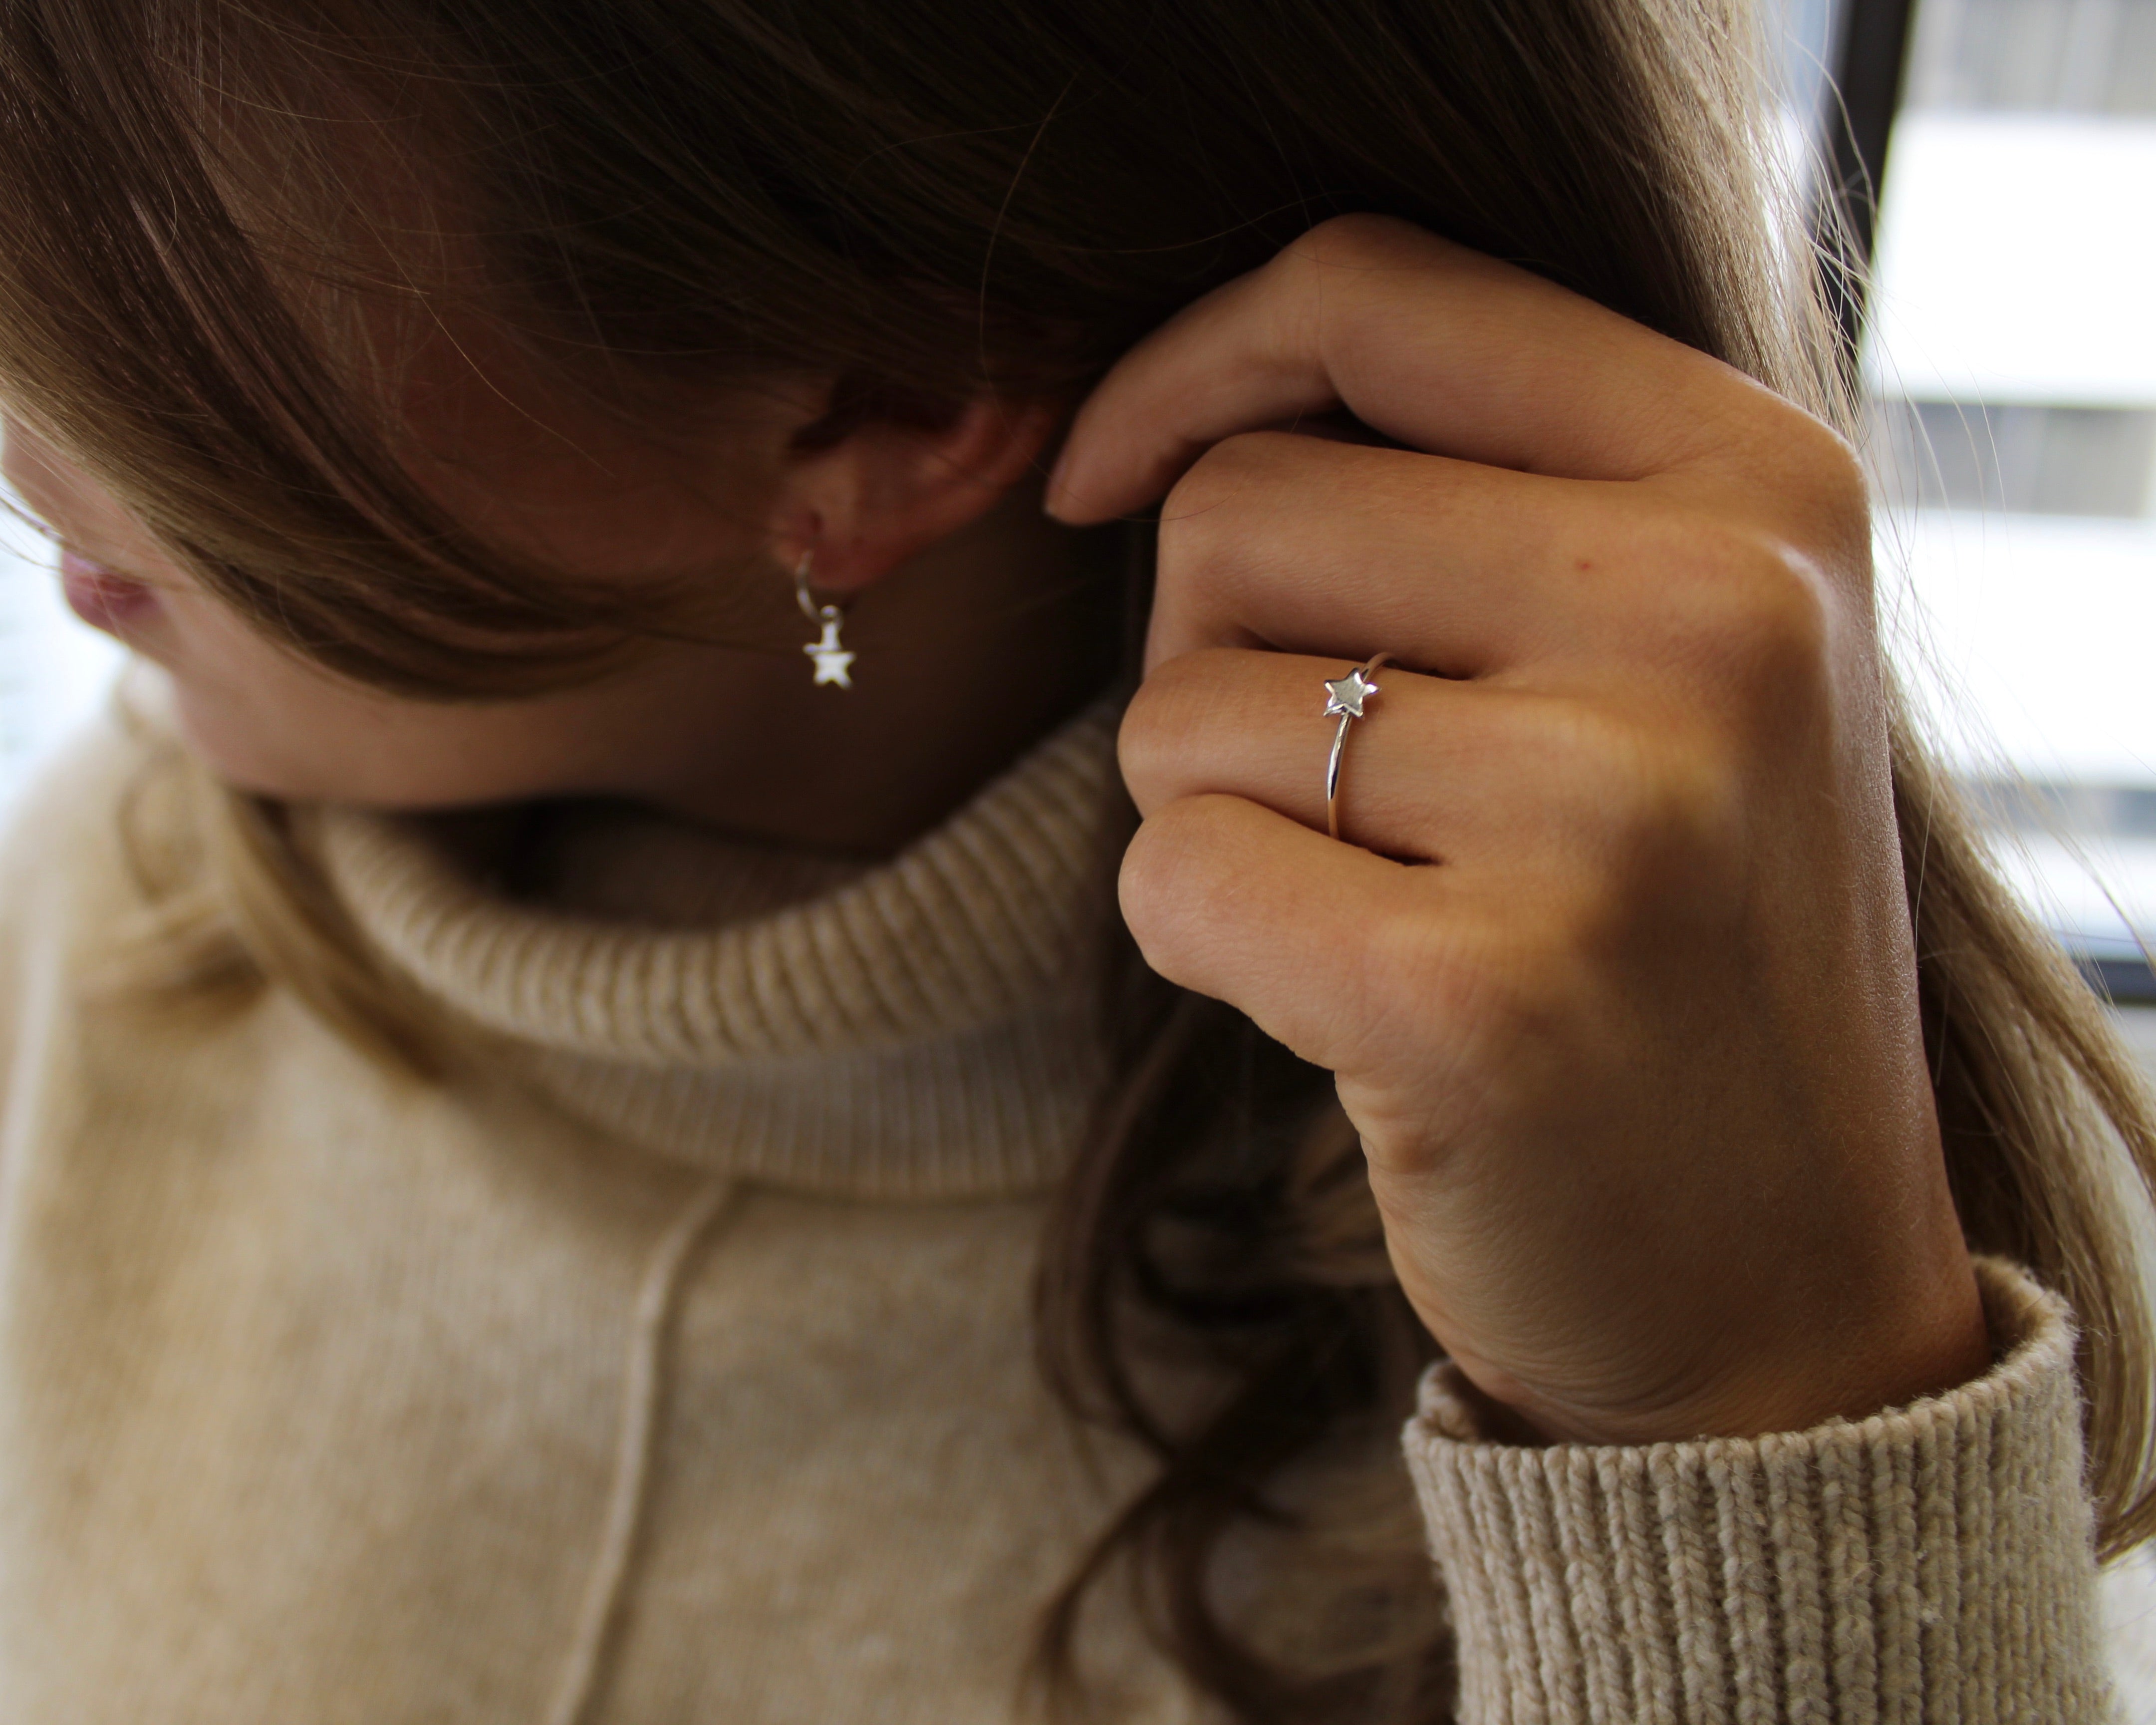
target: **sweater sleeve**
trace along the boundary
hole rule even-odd
[[[2043,1722],[2084,1725],[2111,1717],[2097,1599],[2092,1506],[2084,1492],[2071,1322],[2063,1304],[2010,1266],[1984,1260],[1977,1266],[1998,1363],[1984,1378],[1936,1398],[1856,1422],[1836,1420],[1802,1433],[1641,1446],[1517,1448],[1484,1440],[1457,1382],[1442,1364],[1427,1377],[1405,1446],[1459,1638],[1461,1725],[1730,1722],[1730,1725]]]

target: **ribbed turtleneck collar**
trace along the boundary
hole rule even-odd
[[[684,865],[711,870],[688,898],[751,911],[703,927],[662,927],[509,896],[427,819],[337,809],[321,816],[321,857],[332,884],[379,956],[454,1017],[479,1029],[523,1078],[567,1111],[643,1147],[713,1169],[799,1189],[865,1196],[940,1198],[1034,1190],[1056,1178],[1089,1122],[1102,1072],[1088,976],[1104,906],[1101,837],[1113,775],[1113,711],[1094,707],[1038,747],[952,818],[888,863],[860,870],[716,843],[686,845],[623,824],[608,839],[638,854],[578,860],[579,904],[620,899],[605,883],[647,872],[654,854],[677,882]]]

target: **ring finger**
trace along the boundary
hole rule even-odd
[[[1548,849],[1552,824],[1594,794],[1592,735],[1601,721],[1578,700],[1423,675],[1389,663],[1376,673],[1362,720],[1327,714],[1327,682],[1347,678],[1353,665],[1340,660],[1230,648],[1207,648],[1158,665],[1132,701],[1118,743],[1124,777],[1142,814],[1185,797],[1221,793],[1260,803],[1322,833],[1328,829],[1326,764],[1342,723],[1347,724],[1337,798],[1342,839],[1389,856],[1455,864]]]

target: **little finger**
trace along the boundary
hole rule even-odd
[[[1440,870],[1411,868],[1330,840],[1272,810],[1232,796],[1181,798],[1156,811],[1140,829],[1126,855],[1120,883],[1122,912],[1147,963],[1172,982],[1232,1004],[1304,1059],[1340,1073],[1371,1070],[1385,1063],[1389,1043],[1430,1034],[1445,999],[1447,955],[1455,932],[1447,913],[1455,896]]]

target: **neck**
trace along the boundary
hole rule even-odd
[[[788,848],[886,855],[944,819],[1002,768],[1104,689],[1116,671],[1121,634],[1121,560],[1113,542],[1053,525],[1040,513],[1037,485],[1016,489],[981,520],[880,579],[850,608],[843,627],[853,686],[819,685],[803,645],[817,632],[789,608],[791,644],[767,655],[711,648],[680,649],[670,674],[705,679],[708,720],[679,752],[654,761],[631,793],[667,813]]]

